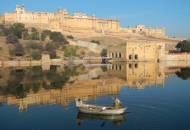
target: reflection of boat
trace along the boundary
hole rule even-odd
[[[118,108],[107,106],[109,107],[105,106],[99,106],[87,104],[83,103],[80,99],[80,101],[76,101],[76,105],[81,113],[91,114],[102,115],[120,115],[124,113],[127,109],[128,108]]]
[[[102,115],[88,114],[83,113],[79,112],[77,116],[77,121],[78,125],[81,125],[82,121],[89,120],[99,121],[103,121],[103,124],[101,124],[102,127],[105,123],[105,121],[110,121],[117,125],[120,125],[124,120],[125,122],[125,118],[124,115]]]

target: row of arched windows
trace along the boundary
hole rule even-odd
[[[121,64],[113,64],[111,65],[110,65],[108,69],[110,70],[117,71],[122,71],[122,67],[123,68]]]
[[[138,55],[136,54],[134,55],[129,55],[129,60],[138,60]]]
[[[111,54],[111,58],[122,58],[122,56],[121,52],[112,52]]]

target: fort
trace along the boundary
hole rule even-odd
[[[96,33],[100,34],[104,34],[108,33],[115,34],[138,34],[155,37],[161,38],[165,37],[165,29],[163,28],[147,28],[143,25],[138,25],[134,28],[124,28],[120,26],[120,21],[116,19],[109,19],[97,18],[94,14],[93,16],[89,16],[83,13],[79,13],[69,14],[66,10],[60,9],[55,12],[32,12],[25,10],[24,6],[20,5],[16,5],[16,9],[15,11],[10,13],[6,13],[1,17],[1,21],[4,21],[5,24],[22,23],[26,25],[24,26],[31,27],[35,27],[43,30],[46,29],[54,31],[58,31],[67,34],[73,33],[78,34],[92,34]]]

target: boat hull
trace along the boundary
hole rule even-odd
[[[122,108],[111,110],[98,110],[88,109],[84,107],[79,107],[79,111],[82,113],[89,114],[104,115],[120,115],[124,113],[125,113],[125,112],[127,108]]]

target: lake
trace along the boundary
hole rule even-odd
[[[99,65],[87,65],[51,66],[46,68],[40,67],[12,68],[0,68],[0,129],[3,130],[75,130],[116,130],[120,129],[139,130],[190,130],[190,69],[186,66],[182,66],[171,64],[141,63],[117,63],[119,64]],[[127,112],[123,115],[115,117],[105,116],[96,116],[79,113],[75,105],[75,99],[80,98],[84,100],[84,102],[91,104],[104,105],[113,105],[113,100],[115,97],[119,98],[123,106],[128,108]]]

